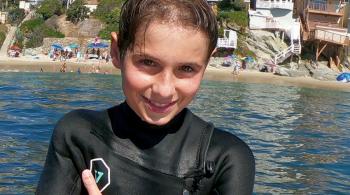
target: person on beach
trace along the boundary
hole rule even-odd
[[[44,168],[35,194],[102,194],[183,194],[234,194],[245,195],[252,194],[255,174],[255,161],[252,151],[246,143],[233,134],[219,129],[195,115],[187,107],[198,91],[208,62],[216,47],[218,30],[216,18],[206,0],[127,0],[122,8],[118,34],[112,32],[111,55],[113,64],[121,70],[122,84],[125,99],[123,103],[103,111],[77,110],[66,114],[57,124],[53,132]]]
[[[66,62],[64,62],[61,67],[60,70],[60,72],[65,73],[67,71],[67,67]]]

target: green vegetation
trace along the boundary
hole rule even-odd
[[[244,43],[245,35],[239,34],[238,33],[237,44],[238,42],[237,47],[239,47],[235,49],[234,54],[238,56],[250,56],[256,59],[256,57],[255,53],[250,50],[249,49],[245,44],[242,44],[243,41]]]
[[[6,37],[6,33],[1,31],[0,32],[0,47],[4,41]]]
[[[75,0],[70,6],[67,11],[66,13],[67,15],[67,20],[68,20],[75,24],[79,22],[80,21],[85,20],[83,19],[90,17],[88,16],[89,10],[89,8],[85,7],[84,4],[84,0]]]
[[[34,19],[28,20],[22,23],[21,27],[20,28],[21,32],[25,33],[24,34],[25,36],[28,32],[29,33],[33,32],[35,28],[39,28],[44,22],[45,21],[41,18],[36,18]]]
[[[41,14],[42,16],[45,20],[49,18],[54,15],[61,15],[61,14],[63,10],[62,6],[62,2],[59,0],[44,0],[41,4],[37,11],[37,13]]]
[[[257,56],[251,51],[250,51],[248,47],[244,44],[244,40],[246,36],[246,30],[249,24],[249,18],[244,1],[245,0],[223,0],[218,4],[219,10],[217,17],[219,24],[230,24],[230,26],[234,26],[239,28],[238,32],[237,48],[232,53],[238,56],[251,56],[255,58]],[[219,36],[223,38],[223,34],[224,28],[228,27],[223,25],[219,27]],[[227,52],[224,48],[223,51],[219,51],[219,56],[225,56]]]
[[[49,27],[44,23],[44,19],[42,18],[36,18],[24,22],[21,26],[20,28],[21,36],[27,38],[27,43],[26,41],[25,45],[27,48],[31,48],[38,47],[42,45],[43,39],[45,37],[51,37],[64,38],[64,34],[56,30]],[[19,44],[22,44],[20,40],[19,41],[17,37]]]
[[[8,19],[9,23],[11,23],[13,25],[17,25],[24,19],[25,15],[24,10],[22,9],[17,8],[19,7],[14,7],[10,8],[10,9],[8,13]]]
[[[0,46],[1,46],[6,37],[7,32],[8,30],[6,26],[2,24],[0,24]]]
[[[15,41],[14,45],[20,46],[18,47],[23,48],[24,37],[22,32],[19,30],[15,32],[17,33],[15,35],[16,39],[16,43]]]
[[[238,25],[239,26],[244,27],[244,28],[248,26],[248,20],[249,22],[248,13],[245,11],[220,11],[218,15],[219,20],[224,20],[229,23],[234,23]]]
[[[218,6],[220,10],[225,11],[231,11],[233,10],[237,11],[241,11],[245,9],[244,0],[223,0],[219,2]]]
[[[94,16],[102,21],[106,24],[106,27],[100,31],[99,36],[104,39],[110,39],[110,33],[114,31],[118,31],[119,21],[119,17],[121,9],[122,3],[123,5],[124,0],[101,0],[97,8],[94,13]]]

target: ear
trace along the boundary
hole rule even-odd
[[[111,51],[110,55],[111,53],[112,62],[115,67],[119,69],[121,68],[121,63],[120,58],[118,45],[117,44],[118,40],[118,36],[116,32],[111,32]]]
[[[216,48],[212,51],[211,56],[212,57],[217,51],[217,47],[214,47]]]

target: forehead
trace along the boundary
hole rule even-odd
[[[193,41],[200,45],[206,49],[208,49],[209,45],[209,36],[198,28],[192,26],[188,26],[182,25],[176,22],[153,21],[147,25],[143,25],[136,31],[135,38],[134,46],[139,47],[145,47],[147,42],[147,46],[152,45],[157,43],[173,41],[172,45],[179,45]]]

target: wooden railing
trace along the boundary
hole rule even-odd
[[[227,38],[218,38],[217,47],[222,48],[236,48],[236,45],[234,41],[232,39],[231,41]]]
[[[281,23],[277,21],[269,20],[264,21],[266,22],[262,22],[257,25],[251,25],[250,28],[255,29],[281,29],[282,27]]]
[[[284,9],[293,10],[293,5],[294,5],[292,0],[277,0],[273,1],[269,0],[257,0],[256,3],[256,8],[263,8],[268,9],[275,8]]]
[[[323,40],[329,42],[335,43],[336,44],[345,45],[349,45],[349,37],[343,34],[320,29],[316,29],[315,32],[315,39]]]
[[[341,8],[341,4],[333,4],[321,3],[309,2],[308,5],[308,9],[311,10],[326,12],[336,13],[340,13],[341,9],[339,8]]]

